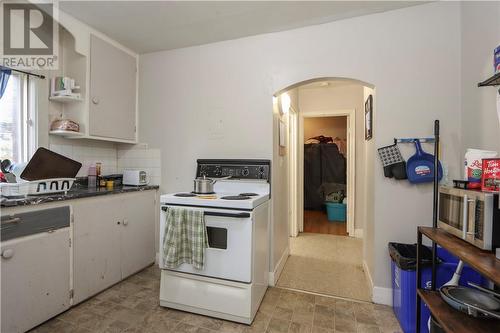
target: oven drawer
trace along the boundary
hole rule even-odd
[[[204,277],[165,270],[162,270],[161,284],[160,289],[160,305],[197,313],[224,318],[231,320],[250,323],[252,315],[252,308],[250,300],[252,299],[252,285],[247,284]]]

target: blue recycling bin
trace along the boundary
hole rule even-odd
[[[401,327],[405,333],[415,333],[416,321],[416,269],[401,269],[394,260],[391,260],[393,308],[395,315],[399,322]],[[443,248],[437,247],[437,254],[441,262],[437,265],[436,274],[436,286],[440,287],[449,281],[455,272],[459,260]],[[472,282],[482,285],[485,281],[481,275],[465,264],[464,266],[459,284],[466,286],[468,282]],[[430,316],[430,312],[426,304],[422,301],[421,318],[421,328],[420,333],[429,333],[427,323]],[[421,288],[430,288],[431,284],[431,267],[427,266],[422,269],[422,279]],[[415,246],[415,250],[417,245],[401,244],[399,245]]]

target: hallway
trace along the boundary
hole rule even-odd
[[[278,287],[290,288],[329,295],[364,301],[372,301],[366,277],[362,265],[362,240],[354,238],[323,234],[301,233],[298,237],[290,239],[290,254],[277,284]]]
[[[335,221],[333,222],[328,221],[327,215],[325,211],[308,210],[304,210],[304,233],[314,233],[335,235],[342,236],[348,236],[346,222]]]

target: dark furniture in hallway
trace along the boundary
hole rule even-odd
[[[336,144],[317,143],[313,144],[304,144],[304,209],[311,210],[322,210],[324,204],[325,198],[329,193],[341,190],[345,192],[346,176],[346,158],[340,153]]]

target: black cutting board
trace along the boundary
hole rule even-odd
[[[42,147],[38,149],[30,160],[20,176],[23,179],[29,181],[56,178],[74,178],[83,164]]]

